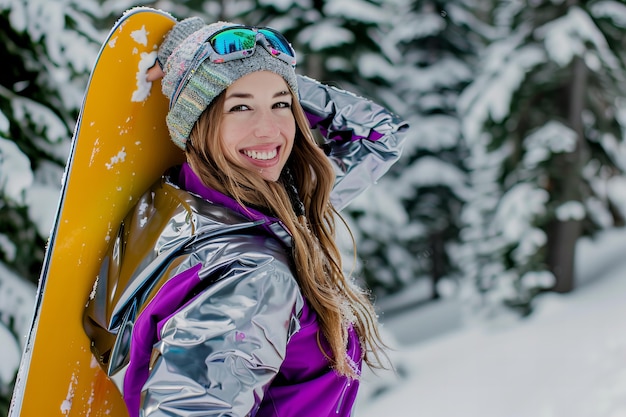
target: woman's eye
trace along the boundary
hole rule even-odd
[[[274,104],[274,108],[289,108],[291,107],[291,103],[287,102],[279,102]]]
[[[237,112],[249,110],[249,107],[245,105],[238,105],[234,106],[228,111],[233,112]]]

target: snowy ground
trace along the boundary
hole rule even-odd
[[[582,283],[578,290],[568,295],[547,294],[539,300],[537,311],[528,319],[495,324],[473,323],[411,345],[400,345],[392,357],[405,376],[383,374],[384,384],[390,384],[391,388],[376,397],[372,391],[380,388],[379,383],[370,375],[366,375],[357,406],[357,417],[404,416],[429,417],[626,417],[626,232],[622,230],[605,234],[596,242],[582,242],[579,246],[578,281]],[[398,319],[405,323],[420,321],[420,309]],[[387,326],[398,331],[392,319]],[[403,332],[410,333],[411,329],[405,325]]]

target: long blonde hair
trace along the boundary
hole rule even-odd
[[[329,344],[332,352],[331,364],[338,373],[356,378],[359,374],[349,362],[346,351],[349,325],[353,325],[359,336],[363,350],[365,362],[372,367],[380,367],[384,345],[378,332],[375,311],[366,293],[354,286],[343,274],[340,252],[335,242],[335,211],[329,199],[335,178],[333,169],[328,159],[316,143],[303,110],[292,91],[292,110],[296,123],[296,134],[292,152],[287,163],[300,199],[304,206],[304,215],[298,216],[294,210],[288,191],[282,178],[275,182],[265,180],[257,173],[226,160],[220,133],[224,99],[223,93],[216,98],[195,124],[187,144],[187,160],[205,185],[232,197],[244,206],[249,205],[267,210],[282,221],[293,235],[293,259],[296,270],[296,278],[303,294],[317,314],[322,332]]]

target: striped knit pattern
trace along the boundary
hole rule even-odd
[[[283,77],[292,90],[297,94],[297,82],[294,67],[274,57],[261,46],[257,46],[253,55],[243,59],[214,64],[207,59],[202,62],[197,69],[184,79],[186,73],[198,51],[212,34],[224,27],[234,25],[227,22],[220,22],[205,26],[189,35],[177,46],[173,48],[169,57],[166,50],[172,48],[172,39],[177,40],[181,39],[181,34],[196,29],[197,22],[187,22],[183,27],[179,27],[185,20],[174,27],[163,43],[159,52],[160,59],[166,59],[163,69],[165,74],[162,80],[162,91],[170,101],[170,108],[166,120],[171,138],[176,145],[184,150],[186,146],[186,142],[196,121],[216,97],[239,78],[256,71],[271,71]],[[174,96],[182,83],[182,90],[178,97]]]

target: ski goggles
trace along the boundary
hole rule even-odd
[[[273,56],[295,67],[296,61],[296,57],[295,52],[291,45],[281,33],[271,28],[265,27],[241,26],[231,26],[220,30],[209,37],[206,42],[210,45],[213,50],[209,55],[209,59],[214,63],[221,63],[239,59],[243,59],[253,54],[258,44],[262,46]]]

